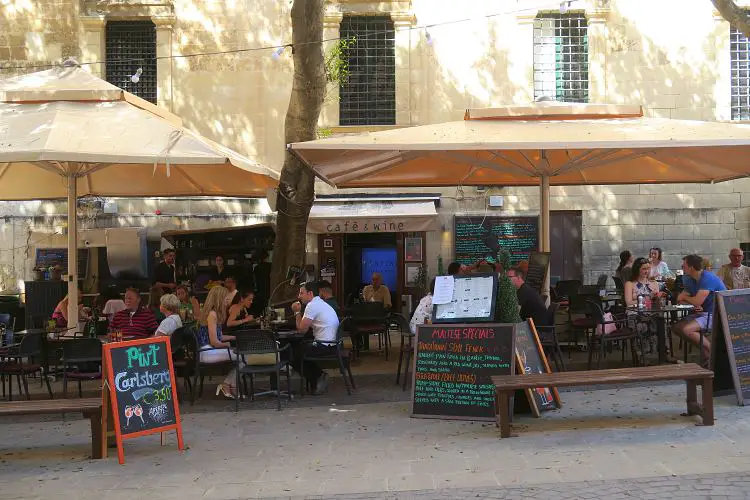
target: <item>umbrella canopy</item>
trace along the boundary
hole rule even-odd
[[[464,185],[507,186],[539,185],[541,178],[548,177],[551,185],[713,182],[733,179],[750,175],[750,125],[651,118],[644,118],[640,107],[603,105],[554,105],[539,103],[531,106],[467,111],[466,120],[291,144],[290,148],[326,182],[339,187],[446,186]]]
[[[464,121],[452,122],[289,144],[289,148],[323,180],[332,185],[343,188],[476,185],[487,186],[514,186],[537,185],[541,187],[540,248],[544,251],[550,251],[549,228],[549,185],[579,185],[706,182],[725,181],[750,175],[750,125],[651,118],[644,118],[641,106],[541,102],[530,105],[466,111]]]
[[[233,196],[246,197],[265,196],[267,188],[276,186],[279,173],[184,128],[178,117],[83,70],[72,60],[61,67],[36,73],[0,80],[0,200],[68,198],[69,324],[77,324],[76,250],[76,197],[82,195],[119,196]]]

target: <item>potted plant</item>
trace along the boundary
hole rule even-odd
[[[49,268],[50,276],[50,280],[59,281],[62,279],[62,267],[58,265],[54,265],[56,266],[52,266]]]
[[[36,281],[43,281],[44,279],[44,269],[36,267],[34,267],[32,271],[33,273],[33,280]]]

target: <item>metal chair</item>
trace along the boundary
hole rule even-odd
[[[87,380],[100,380],[102,377],[101,367],[102,357],[102,345],[101,341],[95,338],[79,338],[62,341],[60,349],[58,349],[61,359],[63,378],[63,398],[67,398],[67,386],[69,378],[77,381],[79,397],[82,397],[82,381]],[[89,368],[94,364],[98,365],[96,370],[90,371]]]
[[[340,322],[337,332],[337,336],[336,340],[331,342],[315,341],[318,344],[331,346],[335,346],[335,350],[331,348],[331,353],[326,355],[322,354],[308,354],[303,351],[301,363],[301,367],[304,367],[305,362],[308,361],[319,363],[330,362],[336,362],[346,386],[348,395],[351,395],[351,389],[356,389],[351,370],[351,351],[343,347],[343,342],[342,338],[345,326],[350,320],[350,318],[343,318]],[[300,383],[301,395],[304,395],[306,385],[308,381],[304,377],[304,369],[302,369],[300,375],[301,378]]]
[[[281,391],[279,386],[282,370],[286,372],[288,398],[291,402],[291,373],[290,362],[281,358],[281,353],[289,348],[289,343],[280,348],[275,338],[274,333],[268,330],[241,330],[233,332],[236,338],[235,345],[237,382],[236,383],[239,395],[240,378],[242,378],[246,394],[254,401],[255,396],[266,393],[256,393],[254,386],[254,376],[260,374],[268,374],[276,377],[277,389],[268,392],[275,392],[277,396],[277,410],[281,411]],[[247,357],[254,355],[266,355],[273,354],[274,362],[269,364],[248,364]],[[239,397],[235,398],[235,411],[239,410]],[[247,381],[248,377],[250,381],[250,391],[247,390]],[[242,359],[244,366],[240,369],[240,359]]]
[[[548,308],[548,325],[535,325],[539,336],[540,342],[545,351],[553,359],[557,371],[566,371],[561,349],[558,341],[555,323],[556,314],[560,306],[559,303],[552,302]]]
[[[53,395],[43,363],[43,333],[26,334],[18,345],[10,346],[4,350],[0,356],[4,361],[0,362],[0,375],[9,377],[8,384],[9,389],[8,394],[9,400],[12,400],[12,377],[16,376],[19,392],[22,393],[21,382],[26,393],[27,399],[31,399],[28,389],[28,384],[27,375],[40,372],[47,387],[51,400]],[[34,363],[30,361],[35,358],[42,360],[42,363]]]
[[[568,296],[567,306],[568,324],[573,334],[573,339],[574,345],[577,349],[579,345],[579,332],[583,332],[586,345],[588,345],[588,339],[594,326],[587,303],[588,297],[575,294]],[[583,315],[583,317],[572,318],[574,314],[577,315]],[[572,351],[569,350],[569,360],[572,356]]]
[[[390,342],[388,331],[388,316],[381,302],[363,302],[361,303],[353,304],[351,308],[351,325],[350,334],[352,341],[352,346],[356,356],[358,356],[361,349],[365,343],[365,339],[372,335],[378,335],[378,349],[384,349],[385,359],[388,360],[388,349]]]
[[[597,285],[598,289],[602,289],[606,288],[608,277],[606,274],[600,274],[597,280]]]
[[[604,316],[604,312],[598,303],[591,301],[587,301],[592,319],[594,324],[594,332],[590,337],[589,344],[588,368],[590,371],[597,342],[600,348],[597,351],[597,370],[605,354],[605,346],[614,342],[623,342],[623,361],[625,354],[625,344],[630,340],[632,362],[633,366],[637,366],[639,361],[635,342],[641,340],[637,332],[628,326],[628,319],[625,317],[617,317],[612,321],[605,320]],[[606,326],[612,324],[616,325],[616,330],[606,334]],[[596,333],[596,328],[600,328],[601,333]]]
[[[559,300],[564,300],[570,296],[578,293],[578,289],[580,288],[582,284],[581,280],[562,280],[558,281],[555,287],[556,299]]]
[[[175,374],[176,378],[182,376],[185,388],[189,396],[191,405],[193,405],[195,400],[194,391],[194,387],[191,379],[197,372],[198,349],[194,331],[187,327],[182,327],[174,331],[170,338],[171,352]]]
[[[415,334],[411,333],[410,327],[409,323],[403,315],[395,313],[391,315],[398,324],[400,333],[400,338],[399,355],[396,380],[396,385],[400,384],[401,369],[403,363],[404,369],[403,389],[405,392],[408,381],[408,378],[411,360],[413,353],[413,342],[415,338]]]
[[[619,276],[612,276],[612,278],[615,284],[616,289],[619,293],[624,291],[624,284],[622,280]]]

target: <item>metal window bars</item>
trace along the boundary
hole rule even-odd
[[[545,96],[550,97],[557,101],[570,102],[589,102],[589,74],[587,20],[584,13],[540,13],[535,20],[533,37],[534,45],[534,95],[535,99]]]
[[[352,125],[395,125],[395,34],[393,22],[389,16],[344,16],[340,26],[340,38],[345,39],[354,39],[353,45],[345,50],[348,63],[349,78],[340,88],[339,110],[340,114],[339,122],[341,126]]]
[[[730,31],[731,86],[731,120],[750,120],[750,42],[735,26],[731,26]]]
[[[107,81],[127,91],[155,104],[157,100],[156,32],[156,27],[152,21],[108,21],[106,27],[106,59],[105,64]],[[131,78],[140,67],[142,71],[137,82],[133,82]]]

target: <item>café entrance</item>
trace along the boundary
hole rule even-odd
[[[387,197],[368,195],[356,195],[356,197],[329,197],[319,196],[311,211],[308,227],[308,232],[317,233],[319,278],[331,282],[335,296],[342,307],[347,307],[360,297],[362,289],[370,283],[372,274],[378,271],[383,277],[384,283],[390,291],[394,311],[411,313],[412,308],[425,292],[424,284],[419,281],[423,267],[431,267],[427,260],[427,233],[438,228],[436,206],[439,201],[439,195],[415,195]]]

